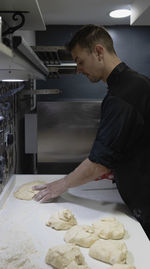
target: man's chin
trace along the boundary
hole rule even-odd
[[[100,81],[100,79],[92,78],[88,77],[90,81],[90,82],[95,83]]]
[[[95,83],[101,80],[101,78],[96,78],[89,75],[85,74],[90,81],[90,82]]]

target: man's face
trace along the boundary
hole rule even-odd
[[[86,48],[82,48],[78,45],[76,45],[74,49],[73,47],[72,54],[72,56],[74,60],[77,64],[77,72],[87,76],[90,81],[93,82],[97,82],[103,79],[102,65],[99,60],[96,50],[94,50],[91,52],[87,49]]]

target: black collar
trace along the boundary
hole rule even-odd
[[[110,88],[114,85],[115,87],[116,83],[120,82],[119,81],[119,75],[127,68],[129,67],[123,62],[122,62],[116,66],[112,71],[109,76],[108,75],[107,82],[108,88]]]

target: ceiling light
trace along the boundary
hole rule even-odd
[[[17,79],[4,79],[1,81],[6,82],[23,82],[25,80]]]
[[[117,18],[123,18],[131,15],[131,10],[127,9],[119,9],[117,10],[111,11],[109,14],[110,17]]]

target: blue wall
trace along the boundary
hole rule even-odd
[[[150,26],[144,26],[106,26],[106,28],[112,37],[114,41],[114,46],[117,53],[118,57],[132,68],[139,72],[140,72],[149,77],[150,77]],[[45,101],[64,99],[103,99],[107,91],[107,85],[102,82],[94,83],[89,82],[87,78],[80,74],[81,75],[63,75],[58,79],[48,79],[45,81],[37,81],[37,88],[48,89],[52,89],[56,88],[62,90],[62,94],[58,96],[52,95],[39,96],[38,100]],[[37,45],[54,46],[63,46],[70,40],[72,36],[81,26],[55,25],[47,25],[47,31],[41,31],[36,33],[36,39]]]

